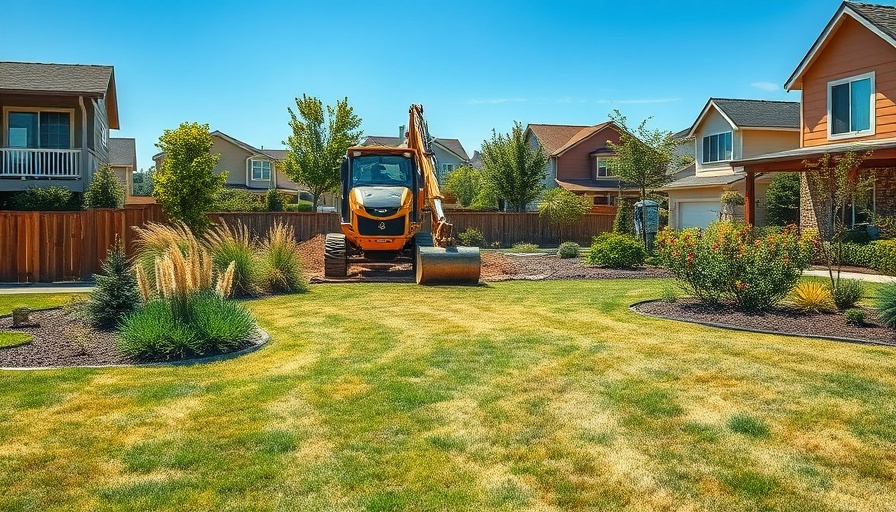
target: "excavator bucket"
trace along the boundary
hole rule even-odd
[[[434,246],[418,246],[416,253],[416,284],[475,284],[479,282],[481,266],[480,252],[478,248],[455,246],[445,248]]]

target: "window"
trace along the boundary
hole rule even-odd
[[[270,181],[271,177],[271,162],[266,160],[251,160],[252,170],[252,174],[251,179],[258,181]]]
[[[707,136],[702,139],[703,146],[702,147],[703,157],[702,162],[705,163],[725,161],[732,159],[732,132],[726,132],[724,133]]]
[[[873,72],[828,83],[828,138],[840,138],[870,134],[874,133],[874,119],[875,77]]]
[[[448,163],[442,163],[441,165],[440,163],[441,171],[441,175],[444,176],[454,170],[455,166],[454,164]]]
[[[73,134],[71,121],[72,113],[68,111],[8,111],[6,116],[7,126],[7,147],[62,149],[70,149],[72,145]]]
[[[613,172],[612,167],[614,158],[609,158],[596,157],[596,177],[609,177],[613,176]]]

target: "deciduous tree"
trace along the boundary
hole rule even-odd
[[[465,208],[470,206],[481,191],[484,185],[484,180],[481,170],[468,166],[462,166],[448,173],[445,179],[445,191],[456,196],[459,204]]]
[[[519,212],[524,212],[529,204],[538,198],[544,188],[548,158],[541,147],[528,144],[525,139],[522,124],[516,121],[512,130],[509,134],[499,134],[493,130],[492,138],[482,143],[481,153],[483,165],[483,176],[492,190],[512,208]]]
[[[182,221],[196,232],[202,232],[209,226],[209,220],[206,214],[214,203],[216,197],[226,180],[227,173],[215,173],[214,168],[220,155],[211,155],[212,141],[208,124],[184,122],[176,130],[165,130],[156,145],[165,153],[161,166],[155,174],[153,196],[170,218]]]
[[[126,193],[125,187],[119,180],[112,169],[107,165],[102,165],[94,174],[90,185],[84,194],[84,207],[89,209],[100,208],[120,208],[124,206]]]
[[[359,143],[362,133],[359,128],[362,121],[353,111],[346,98],[337,101],[336,105],[324,107],[320,99],[302,94],[302,98],[295,98],[296,110],[288,107],[290,117],[289,126],[293,132],[284,143],[288,149],[287,157],[284,163],[284,172],[294,181],[307,187],[312,196],[313,209],[316,209],[320,196],[326,192],[337,192],[340,182],[340,164],[348,148]]]
[[[544,195],[539,203],[539,211],[540,215],[546,217],[558,227],[559,242],[563,242],[563,229],[580,221],[591,208],[591,201],[586,197],[578,195],[563,188],[559,187],[548,190]]]

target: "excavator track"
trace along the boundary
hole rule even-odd
[[[345,235],[340,233],[330,233],[326,235],[325,244],[324,275],[328,278],[344,278],[347,276],[348,264],[347,245]]]

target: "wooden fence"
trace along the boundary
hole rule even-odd
[[[140,205],[117,209],[100,209],[69,212],[50,212],[0,211],[0,282],[48,282],[92,279],[93,274],[98,272],[109,247],[113,244],[116,236],[120,237],[129,253],[133,252],[134,226],[141,226],[148,222],[165,220],[159,205]]]
[[[70,212],[34,212],[0,211],[0,282],[47,282],[92,279],[93,274],[99,272],[102,260],[117,236],[122,239],[129,254],[133,253],[134,227],[166,220],[157,204],[129,206],[120,210],[105,209]],[[486,244],[497,242],[505,247],[521,241],[542,245],[559,244],[561,232],[536,213],[521,213],[449,211],[448,216],[457,234],[469,228],[476,228],[483,233]],[[210,213],[211,221],[233,224],[240,220],[257,236],[263,236],[277,220],[292,226],[298,240],[307,240],[319,234],[339,231],[339,216],[334,213],[256,212]],[[613,214],[588,214],[576,225],[563,228],[561,238],[589,246],[592,236],[612,229]],[[424,220],[425,230],[429,228],[428,215]]]

